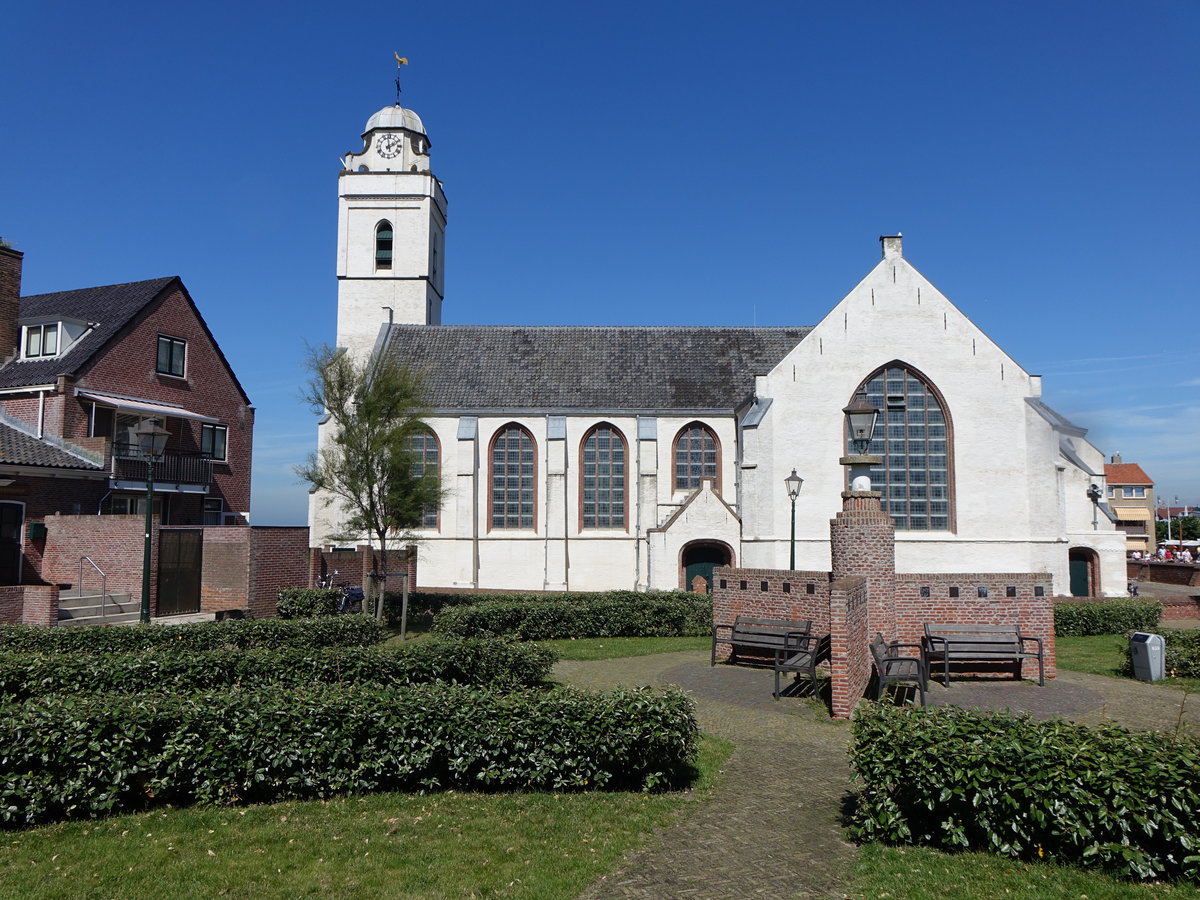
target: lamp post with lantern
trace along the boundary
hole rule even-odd
[[[843,409],[846,418],[850,441],[851,455],[841,458],[840,463],[849,468],[849,493],[863,493],[872,492],[870,477],[870,467],[882,464],[882,458],[868,455],[869,448],[879,411],[868,399],[865,389],[861,389],[856,393],[852,403]]]
[[[793,468],[790,476],[784,479],[786,490],[791,502],[790,556],[789,561],[789,570],[795,570],[795,523],[796,501],[803,483],[803,478],[797,475],[795,468]]]
[[[152,548],[151,544],[155,463],[162,457],[169,434],[157,419],[144,419],[134,431],[140,451],[147,464],[143,569],[141,603],[139,620],[140,624],[150,624],[150,614],[151,554]]]

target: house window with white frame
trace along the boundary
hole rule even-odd
[[[227,461],[227,426],[220,424],[210,424],[206,423],[201,425],[201,438],[200,449],[205,456],[216,461]]]
[[[25,326],[24,358],[36,358],[57,356],[59,349],[59,322]]]
[[[187,344],[185,340],[168,336],[159,335],[158,339],[156,373],[178,377],[184,377],[186,369],[186,350]]]

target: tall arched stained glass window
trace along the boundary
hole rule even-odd
[[[413,475],[421,477],[430,472],[435,478],[439,473],[439,443],[434,433],[429,428],[419,427],[408,437],[408,449],[412,455]],[[430,529],[438,529],[438,506],[432,506],[423,509],[420,527]]]
[[[949,417],[940,395],[918,371],[896,361],[877,371],[864,383],[868,399],[880,411],[868,453],[882,458],[883,463],[871,469],[872,487],[882,493],[881,504],[893,519],[898,530],[927,531],[948,531],[953,529],[952,436]]]
[[[692,490],[699,487],[703,478],[712,478],[716,491],[720,489],[718,474],[719,446],[715,434],[707,427],[697,422],[689,425],[680,431],[675,441],[674,480],[675,490]]]
[[[491,480],[490,485],[491,529],[536,529],[535,511],[536,475],[534,443],[530,433],[519,425],[509,424],[496,433],[491,446]]]
[[[609,424],[599,424],[586,434],[582,445],[581,522],[583,528],[603,528],[624,529],[626,525],[626,443],[620,432]]]
[[[385,220],[380,222],[377,226],[375,236],[375,270],[388,270],[392,269],[393,249],[393,232],[392,225]]]

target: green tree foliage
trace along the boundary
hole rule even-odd
[[[410,441],[424,427],[420,420],[425,408],[422,378],[386,355],[359,361],[343,351],[323,345],[312,349],[305,364],[311,376],[302,390],[302,397],[318,413],[327,414],[333,427],[317,451],[295,470],[300,478],[321,494],[324,503],[338,505],[343,517],[338,526],[354,534],[367,534],[372,545],[377,546],[383,571],[388,572],[388,541],[410,540],[409,529],[419,525],[424,508],[438,505],[442,494],[436,472],[422,472],[422,464],[410,450]]]
[[[1200,517],[1192,516],[1172,518],[1170,525],[1170,540],[1175,541],[1179,540],[1181,530],[1183,540],[1200,540]],[[1168,523],[1164,520],[1158,520],[1156,524],[1156,535],[1159,542],[1168,540]]]

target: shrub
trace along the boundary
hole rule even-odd
[[[1162,605],[1155,601],[1127,598],[1081,603],[1062,603],[1054,606],[1055,634],[1062,636],[1079,636],[1105,634],[1121,634],[1133,631],[1146,631],[1156,628],[1162,614]]]
[[[563,592],[559,593],[529,592],[496,593],[484,592],[467,592],[445,593],[414,591],[409,594],[409,622],[430,623],[443,609],[487,603],[511,604],[536,603],[592,603],[606,600],[635,602],[649,598],[677,598],[683,600],[695,600],[697,595],[682,591],[664,591],[640,592],[629,590],[613,590],[598,592]],[[399,626],[402,602],[401,593],[387,592],[385,600],[385,609],[390,625]]]
[[[1168,677],[1183,677],[1200,678],[1200,630],[1192,629],[1160,629],[1156,632],[1162,636],[1165,642],[1164,653],[1164,666]],[[1123,649],[1124,660],[1120,670],[1125,675],[1132,676],[1132,657],[1129,643],[1125,642]]]
[[[501,639],[451,639],[425,641],[398,649],[366,648],[277,649],[176,651],[171,649],[132,653],[88,654],[0,654],[0,701],[5,702],[58,693],[129,693],[201,690],[232,686],[300,686],[308,684],[398,685],[441,681],[505,687],[537,685],[547,677],[557,654],[534,644],[517,644]]]
[[[570,600],[489,600],[466,606],[444,608],[433,621],[434,633],[467,637],[508,634],[527,640],[597,637],[678,636],[711,634],[712,625],[712,604],[708,596],[676,592],[659,594],[627,592],[629,597]]]
[[[0,652],[100,653],[131,652],[168,648],[182,650],[313,648],[348,646],[369,646],[381,642],[386,636],[380,625],[368,617],[360,615],[343,615],[335,617],[291,620],[269,619],[247,619],[165,626],[119,626],[95,628],[67,628],[56,626],[0,625]]]
[[[0,708],[0,821],[12,826],[105,815],[162,805],[254,803],[380,791],[460,788],[506,790],[650,789],[662,785],[694,757],[697,730],[692,701],[679,691],[647,688],[592,694],[572,690],[500,692],[438,683],[398,688],[223,689],[192,695],[54,696]]]
[[[1138,878],[1200,878],[1195,822],[1200,818],[1200,743],[1153,732],[1132,733],[1115,726],[1091,728],[1061,721],[1033,722],[1026,718],[957,709],[907,710],[869,704],[861,708],[853,726],[852,762],[862,786],[850,831],[857,839],[929,845],[947,850],[978,850],[1024,859],[1046,859],[1099,868]]]
[[[331,588],[286,588],[279,591],[277,597],[277,611],[280,618],[289,619],[336,615],[338,611],[338,603],[342,596],[342,590]]]

